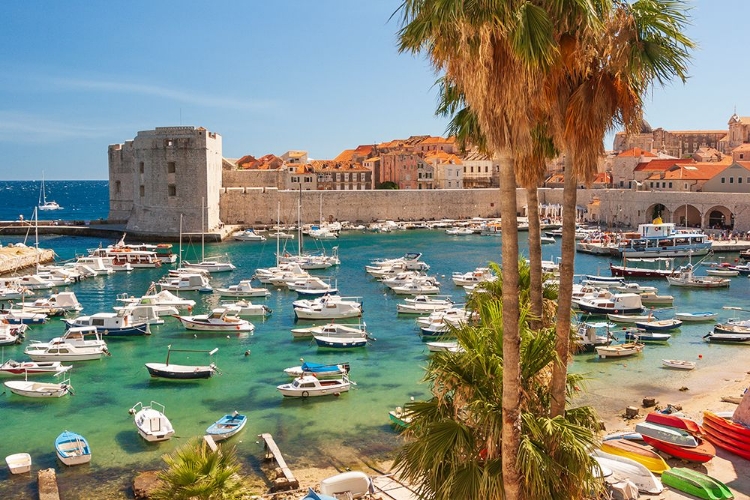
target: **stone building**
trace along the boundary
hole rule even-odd
[[[178,234],[181,222],[184,233],[199,232],[204,228],[208,229],[215,228],[221,223],[219,216],[220,191],[223,186],[222,177],[222,137],[201,127],[180,126],[176,127],[158,127],[154,130],[142,131],[131,141],[109,146],[110,220],[127,220],[127,230],[134,232],[162,232],[170,234]],[[205,206],[205,213],[201,212],[201,205]]]

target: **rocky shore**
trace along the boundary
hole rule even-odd
[[[14,273],[20,270],[32,267],[38,264],[46,264],[54,261],[54,251],[42,249],[38,249],[20,244],[16,244],[12,246],[5,246],[0,248],[0,275],[5,275]]]

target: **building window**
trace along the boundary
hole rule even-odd
[[[734,178],[732,177],[729,178],[729,182],[730,184],[734,183]]]
[[[176,185],[174,184],[169,184],[168,187],[168,195],[171,197],[175,197],[176,195]]]
[[[684,185],[684,190],[688,190],[688,185],[686,182]]]
[[[669,182],[669,188],[672,188],[673,187],[672,182]]]
[[[725,182],[725,178],[722,177],[721,179],[721,183],[724,184]]]
[[[139,167],[139,173],[143,174],[144,172],[145,167],[144,162],[140,162]]]
[[[740,153],[739,156],[740,160],[744,159],[744,153]]]
[[[740,177],[738,177],[738,184],[741,183],[742,183],[742,178]]]
[[[117,180],[116,182],[115,180],[115,193],[117,194],[121,193],[121,181]]]
[[[140,185],[139,188],[139,193],[140,197],[144,197],[145,195],[145,187],[144,185]]]
[[[174,174],[175,172],[176,167],[175,166],[175,162],[168,162],[168,173],[170,173]]]

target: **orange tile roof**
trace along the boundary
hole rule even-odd
[[[333,161],[338,162],[347,162],[351,161],[351,160],[354,155],[354,150],[352,149],[349,149],[342,151],[338,156],[333,159]]]
[[[644,162],[640,163],[635,167],[634,171],[665,171],[674,165],[685,164],[693,164],[697,162],[691,158],[686,159],[655,159],[648,162]]]
[[[748,143],[743,143],[742,145],[738,146],[731,151],[733,152],[738,151],[742,152],[750,150],[750,144]]]
[[[454,154],[443,151],[438,150],[436,151],[431,151],[425,154],[424,161],[441,163],[443,164],[450,163],[460,165],[464,164],[459,157]]]
[[[610,174],[606,172],[599,172],[593,181],[593,184],[607,184],[611,183],[612,179]]]
[[[652,157],[656,158],[658,156],[648,151],[644,150],[640,148],[632,148],[622,152],[617,155],[619,157]]]

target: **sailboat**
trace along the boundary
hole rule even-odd
[[[202,198],[202,213],[201,236],[201,262],[197,263],[192,263],[186,262],[186,267],[205,270],[210,273],[219,272],[225,272],[233,270],[237,268],[230,262],[221,262],[214,260],[206,260],[205,257],[205,198]]]
[[[42,178],[41,187],[38,205],[38,209],[46,211],[53,210],[59,210],[63,208],[57,202],[53,201],[47,201],[46,197],[45,182],[43,173]]]

